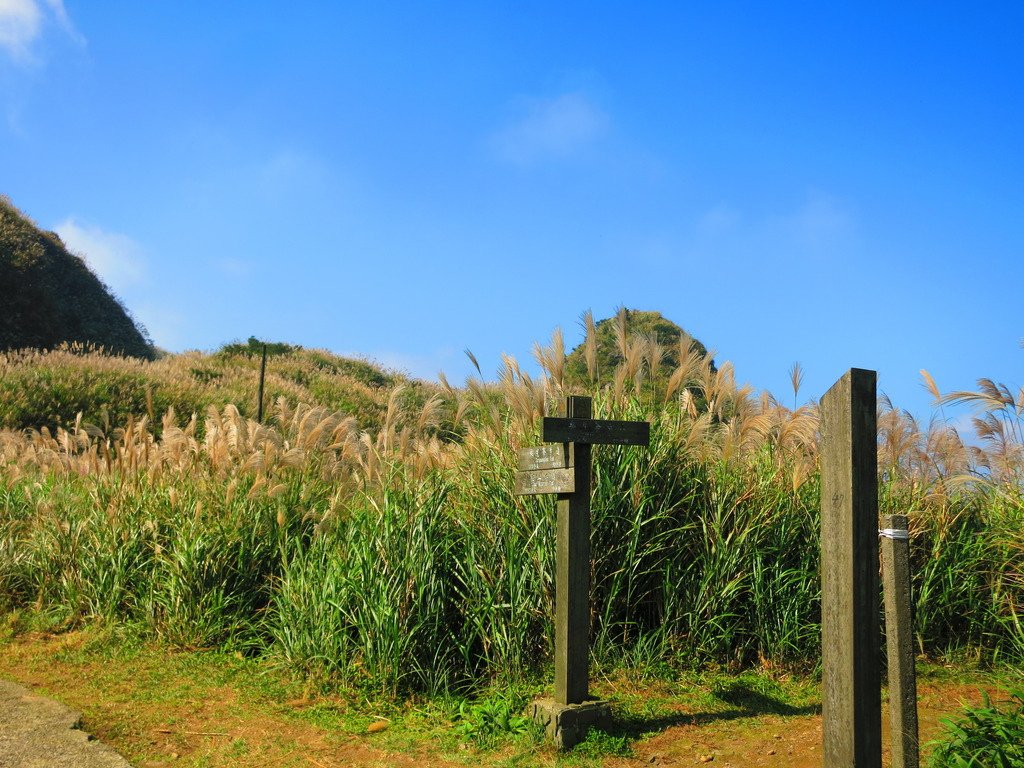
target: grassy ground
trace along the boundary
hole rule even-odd
[[[541,689],[497,693],[472,703],[440,700],[409,700],[396,704],[367,698],[352,690],[319,690],[263,663],[220,652],[181,652],[138,640],[128,631],[98,627],[58,634],[19,630],[17,616],[8,616],[0,643],[0,677],[15,680],[83,711],[86,728],[140,766],[375,766],[379,765],[594,766],[672,765],[779,766],[794,768],[820,764],[820,692],[815,680],[768,673],[693,673],[678,677],[618,672],[610,676],[595,675],[594,692],[613,700],[617,719],[610,733],[598,733],[568,754],[558,755],[519,716],[519,707]],[[921,665],[919,687],[923,742],[936,737],[940,718],[954,713],[962,702],[978,703],[983,689],[998,699],[1000,686],[1024,680],[1021,671],[982,672],[970,669]]]

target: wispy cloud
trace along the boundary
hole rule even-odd
[[[265,195],[273,198],[287,196],[292,193],[323,181],[326,174],[322,162],[310,154],[289,148],[283,148],[258,165],[256,172],[258,188]]]
[[[52,21],[75,43],[83,47],[86,43],[84,36],[78,31],[67,12],[62,0],[19,0],[0,0],[0,50],[5,52],[18,63],[30,63],[34,61],[33,47],[42,36],[47,22]]]
[[[226,257],[216,262],[216,268],[226,276],[233,279],[239,279],[247,277],[252,273],[252,263],[236,257]]]
[[[719,253],[756,254],[776,253],[808,259],[827,259],[846,248],[857,239],[858,228],[855,214],[848,204],[824,193],[812,192],[801,202],[791,209],[757,216],[746,214],[729,205],[720,204],[696,216],[693,229],[694,244]]]
[[[772,264],[792,264],[819,265],[845,259],[857,249],[861,235],[855,207],[843,200],[818,192],[812,192],[789,206],[769,212],[756,212],[724,202],[691,213],[688,223],[634,233],[616,246],[648,266],[665,269],[684,262],[707,267],[714,264],[727,262],[737,267],[744,265],[761,271]]]
[[[594,143],[607,133],[611,122],[608,114],[582,93],[574,92],[547,99],[526,99],[520,108],[520,116],[491,136],[490,144],[500,159],[519,165],[525,165],[544,160],[567,158]]]
[[[724,204],[719,204],[699,216],[696,225],[698,234],[714,236],[732,232],[740,222],[740,214],[733,208]]]
[[[160,347],[171,350],[180,350],[185,343],[186,318],[151,275],[145,248],[130,236],[68,217],[54,228],[70,251],[83,258],[87,264],[114,292],[125,304],[135,318],[145,326],[152,340]]]
[[[68,218],[59,224],[55,230],[71,251],[83,257],[87,263],[100,277],[118,293],[144,282],[146,275],[144,250],[138,243],[128,236],[120,233],[107,231],[97,226],[79,223],[74,218]]]
[[[799,245],[813,251],[824,251],[842,241],[851,233],[853,226],[852,215],[837,199],[815,192],[795,211],[784,215],[772,217],[768,221],[769,228],[777,231],[785,238],[789,238]]]
[[[49,7],[54,18],[65,34],[77,44],[81,46],[86,45],[86,40],[76,27],[70,18],[65,8],[62,0],[44,0]]]
[[[315,199],[325,194],[334,178],[327,162],[313,153],[287,146],[274,149],[240,153],[230,134],[218,128],[204,125],[194,127],[188,139],[203,162],[201,170],[189,178],[187,187],[196,204],[206,207],[223,207],[221,202],[225,195],[230,196],[238,204],[244,203],[253,209]]]
[[[157,303],[144,302],[139,303],[131,308],[133,314],[145,327],[151,339],[158,347],[171,351],[181,351],[186,345],[186,330],[187,326],[185,317],[180,310]]]
[[[438,373],[458,357],[457,350],[450,348],[432,349],[428,355],[412,355],[402,352],[388,350],[375,352],[370,355],[370,359],[386,369],[402,372],[415,378],[431,381],[436,380]],[[360,357],[359,353],[350,355],[354,357]]]

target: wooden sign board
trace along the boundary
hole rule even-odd
[[[574,468],[560,468],[556,469],[544,469],[532,471],[520,471],[515,474],[515,495],[561,494],[569,494],[575,492],[575,485]]]
[[[599,420],[593,419],[544,417],[543,422],[543,441],[550,443],[565,443],[631,445],[648,445],[650,438],[650,426],[649,422]]]
[[[531,471],[547,469],[563,469],[571,466],[570,453],[564,445],[552,444],[525,448],[520,450],[518,454],[518,469],[524,471]]]

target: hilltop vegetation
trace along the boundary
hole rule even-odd
[[[213,354],[193,351],[152,360],[111,356],[91,349],[62,347],[51,351],[24,350],[0,354],[0,429],[72,429],[76,424],[105,433],[130,421],[144,422],[159,434],[163,416],[170,410],[187,423],[194,415],[200,424],[209,408],[220,410],[232,403],[243,417],[255,418],[258,411],[257,394],[262,342],[252,337],[245,343],[229,343]],[[395,396],[403,407],[414,408],[427,400],[438,388],[382,369],[371,363],[282,343],[269,343],[264,400],[268,412],[277,400],[316,406],[353,417],[364,431],[376,432],[381,426],[391,397]]]
[[[127,423],[128,418],[143,419],[159,433],[162,415],[171,409],[186,422],[194,413],[201,424],[206,410],[233,404],[243,417],[254,418],[258,412],[257,394],[260,359],[265,345],[268,359],[263,407],[269,409],[279,398],[353,416],[363,430],[374,433],[381,427],[394,389],[404,410],[414,410],[438,392],[448,391],[441,403],[440,433],[454,436],[455,391],[384,370],[370,362],[281,342],[266,342],[251,336],[246,342],[230,342],[211,354],[197,351],[166,355],[156,360],[112,356],[89,346],[62,346],[52,350],[19,350],[0,354],[0,428],[54,430],[79,423],[105,431]],[[543,365],[554,365],[553,355],[563,357],[555,367],[560,385],[572,390],[608,385],[621,395],[624,388],[660,398],[677,394],[685,380],[693,380],[704,366],[712,376],[718,371],[705,346],[660,313],[621,309],[616,316],[594,323],[586,316],[591,332],[573,352],[537,350]],[[691,410],[704,409],[700,387],[691,387]]]
[[[87,344],[105,349],[109,352],[147,359],[154,357],[152,345],[121,304],[80,258],[69,252],[56,233],[42,231],[4,197],[0,197],[0,298],[4,308],[0,315],[0,351],[25,348],[52,349],[62,344]]]
[[[566,357],[566,371],[574,381],[598,381],[603,377],[609,381],[617,374],[632,379],[639,372],[655,383],[665,386],[668,378],[689,357],[697,361],[708,357],[708,350],[702,342],[694,338],[681,327],[657,312],[633,310],[622,307],[614,317],[594,322],[590,312],[583,316],[587,339]],[[709,362],[712,372],[716,370],[713,360]]]

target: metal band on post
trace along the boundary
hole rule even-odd
[[[908,530],[897,528],[886,528],[882,529],[879,529],[879,537],[895,540],[909,541],[910,536]]]

